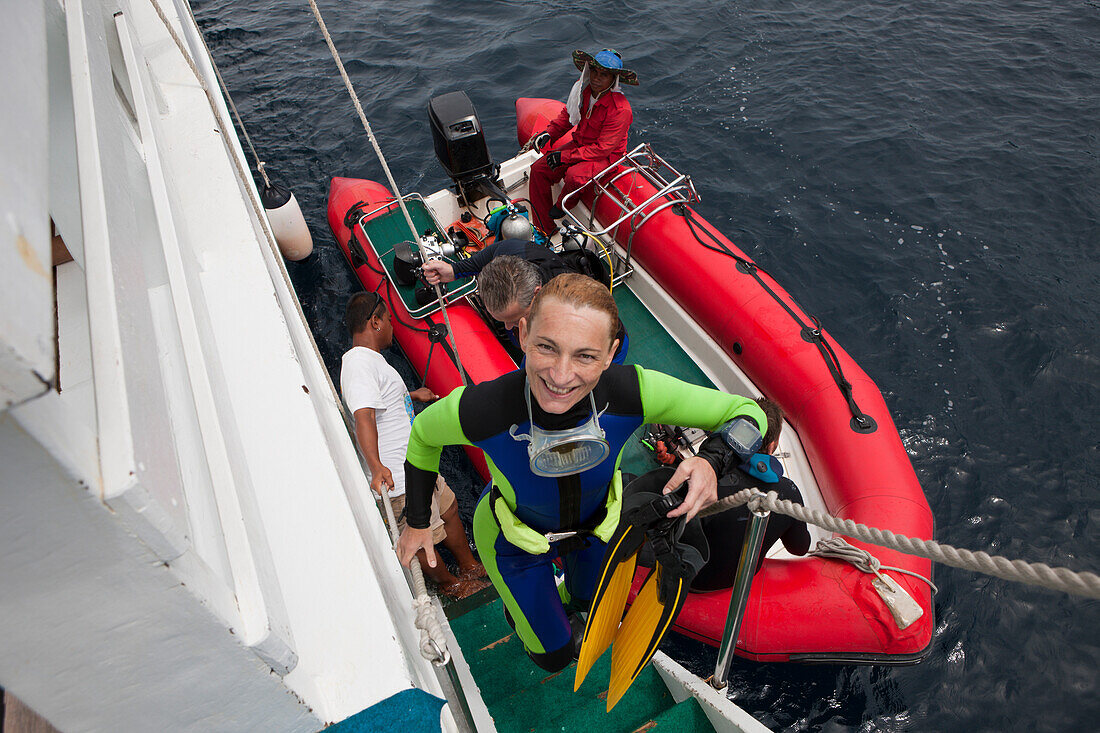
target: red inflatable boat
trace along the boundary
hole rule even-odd
[[[861,369],[769,275],[689,207],[695,193],[687,176],[652,173],[663,161],[642,145],[618,166],[566,202],[575,220],[598,235],[614,253],[618,278],[614,291],[631,338],[630,360],[667,371],[668,349],[645,360],[649,341],[666,340],[698,375],[698,381],[745,394],[765,394],[781,405],[789,420],[780,449],[787,474],[799,485],[808,504],[840,517],[915,537],[932,538],[932,514],[878,388]],[[780,549],[771,553],[754,579],[735,652],[740,656],[761,661],[907,664],[919,661],[928,651],[934,626],[930,585],[909,575],[885,571],[919,606],[919,617],[902,628],[872,583],[876,577],[842,561],[817,557],[794,558]],[[441,395],[461,384],[458,362],[475,383],[517,368],[467,289],[451,292],[447,312],[457,354],[439,337],[443,316],[432,304],[419,305],[413,290],[394,279],[394,245],[412,236],[389,191],[374,182],[337,178],[331,184],[328,207],[329,226],[365,288],[386,295],[394,316],[395,337],[428,386]],[[473,183],[464,187],[441,151],[440,160],[456,180],[456,190],[406,198],[418,232],[432,231],[441,239],[480,241],[479,232],[470,230],[493,206]],[[674,625],[680,633],[716,645],[720,642],[729,607],[729,590],[690,595]],[[517,102],[518,140],[525,141],[558,114],[561,101],[523,98]],[[513,201],[526,196],[526,170],[538,154],[528,152],[492,170]],[[889,565],[930,579],[931,562],[846,538]],[[432,119],[438,153],[448,128]],[[811,527],[815,539],[830,536]],[[485,463],[470,451],[483,473]]]

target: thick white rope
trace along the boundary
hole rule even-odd
[[[410,562],[410,568],[415,594],[413,604],[416,615],[415,625],[421,632],[419,649],[424,658],[439,666],[444,666],[450,661],[450,657],[442,627],[435,613],[431,598],[427,591],[422,569],[418,561]],[[391,499],[386,491],[382,493],[382,502],[392,543],[395,548],[399,538],[397,530],[398,524],[393,511]]]
[[[284,280],[289,290],[295,292],[286,270],[273,235],[269,229],[262,207],[256,197],[251,180],[233,150],[227,132],[233,128],[222,117],[212,94],[202,75],[173,27],[156,0],[149,1],[206,95],[208,102],[218,124],[219,131],[226,146],[240,182],[247,193],[254,212],[279,263]],[[419,563],[412,563],[412,574],[417,614],[416,626],[421,630],[420,652],[424,657],[433,663],[442,666],[450,661],[442,628],[434,614]],[[317,359],[322,359],[299,302],[294,298],[297,311],[309,337]],[[396,525],[387,495],[385,504],[390,521],[391,535],[395,531]],[[323,370],[334,398],[336,391],[327,370]],[[335,404],[342,404],[337,396]]]
[[[375,136],[329,32],[317,6],[315,0],[308,0],[309,4],[334,60],[360,119],[385,173],[398,204],[404,216],[414,241],[419,241],[419,235],[417,231]],[[453,331],[440,285],[436,284],[433,289],[443,315],[456,364],[463,385],[467,385],[466,373],[462,365],[459,351],[454,341]]]
[[[1077,572],[1061,567],[1053,568],[1044,563],[1033,563],[956,548],[930,540],[917,539],[875,528],[847,519],[842,520],[820,511],[811,509],[779,497],[775,491],[764,494],[756,489],[744,489],[699,512],[699,516],[708,516],[748,503],[751,509],[774,511],[814,525],[870,543],[928,559],[957,568],[983,573],[1007,580],[1029,584],[1100,600],[1100,575],[1090,572]]]

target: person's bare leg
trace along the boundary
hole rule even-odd
[[[454,555],[459,564],[460,575],[465,578],[487,577],[483,566],[474,557],[470,549],[467,537],[458,514],[457,503],[453,503],[441,516],[446,532],[446,537],[443,542],[444,546]]]
[[[450,571],[447,566],[437,554],[437,565],[433,568],[428,564],[424,550],[420,550],[417,554],[418,559],[425,576],[429,578],[442,587],[451,586],[459,580]]]

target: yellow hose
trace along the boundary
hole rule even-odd
[[[582,230],[585,234],[597,244],[604,253],[607,262],[609,267],[611,284],[609,287],[609,291],[613,292],[614,282],[614,266],[609,251],[602,241],[591,233],[585,230]]]

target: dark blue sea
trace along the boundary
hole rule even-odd
[[[693,178],[703,200],[696,208],[766,268],[879,383],[935,514],[937,540],[956,546],[1082,570],[1100,570],[1100,164],[1100,3],[1094,1],[942,0],[938,2],[646,2],[343,2],[323,0],[321,8],[402,192],[430,192],[449,184],[433,152],[425,105],[433,95],[463,89],[474,101],[498,161],[516,151],[514,99],[521,96],[564,97],[576,76],[568,51],[615,47],[642,81],[627,91],[636,116],[631,141],[645,141]],[[732,671],[732,696],[761,721],[777,730],[914,731],[1097,730],[1100,725],[1100,603],[938,566],[935,634],[930,656],[920,665],[901,668],[768,666],[737,660]],[[384,178],[305,0],[193,0],[194,9],[255,144],[275,177],[293,188],[311,227],[318,251],[292,271],[301,299],[333,377],[347,342],[341,322],[344,303],[359,286],[328,232],[324,212],[329,177]],[[675,643],[670,650],[705,677],[714,663],[711,649]]]

